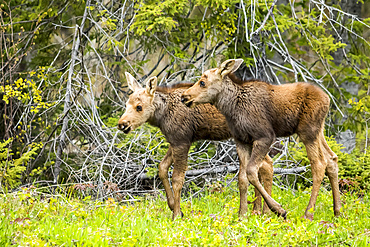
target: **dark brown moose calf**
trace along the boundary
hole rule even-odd
[[[126,76],[129,87],[134,92],[130,95],[126,105],[126,111],[119,120],[118,124],[118,128],[124,132],[127,133],[143,124],[147,122],[152,125],[160,128],[166,139],[170,144],[169,148],[164,158],[159,165],[159,176],[165,189],[168,205],[173,212],[173,218],[181,215],[180,202],[181,190],[184,182],[185,172],[187,169],[187,156],[192,142],[199,140],[224,140],[231,137],[230,131],[227,127],[226,120],[222,114],[214,107],[209,104],[202,105],[191,109],[181,103],[181,94],[193,84],[186,83],[176,84],[171,87],[157,87],[157,78],[153,77],[148,80],[146,84],[146,88],[142,88],[132,75],[126,72]],[[271,194],[273,174],[272,160],[267,154],[262,160],[262,168],[259,173],[259,177],[264,184],[267,194]],[[245,213],[247,209],[247,195],[241,192],[240,199],[240,212]],[[256,199],[254,203],[254,210],[260,211],[261,207],[261,196],[256,189]],[[171,189],[168,178],[168,170],[173,162],[174,167],[172,181],[173,193]],[[262,210],[266,212],[269,208],[265,205]]]
[[[237,144],[237,148],[240,161],[239,180],[240,184],[240,191],[248,189],[243,187],[247,180],[257,188],[264,198],[271,210],[281,216],[286,217],[286,212],[264,189],[258,179],[258,172],[262,164],[263,159],[269,151],[270,146],[276,137],[285,137],[296,133],[305,145],[311,165],[313,180],[313,186],[310,200],[305,212],[305,218],[313,220],[313,212],[321,183],[326,172],[328,176],[332,187],[334,211],[335,216],[340,215],[340,199],[338,181],[338,157],[329,147],[323,135],[325,117],[329,109],[330,99],[321,89],[314,85],[307,83],[295,83],[280,85],[273,85],[260,81],[254,81],[239,83],[235,83],[227,76],[238,69],[243,59],[232,59],[224,62],[217,68],[205,71],[198,82],[197,82],[182,95],[182,100],[187,106],[211,103],[225,116],[232,134]]]

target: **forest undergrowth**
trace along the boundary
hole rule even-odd
[[[357,190],[341,193],[342,208],[341,217],[333,217],[331,191],[321,189],[316,206],[314,220],[310,221],[302,218],[310,196],[311,189],[294,191],[286,191],[273,188],[273,196],[288,212],[286,220],[271,213],[260,215],[253,212],[250,204],[246,219],[238,220],[239,197],[236,182],[232,186],[210,189],[199,198],[183,197],[181,207],[185,217],[172,221],[172,213],[167,206],[165,195],[161,192],[149,196],[119,201],[113,198],[102,201],[87,197],[79,199],[66,193],[57,195],[44,194],[34,188],[26,188],[14,193],[2,194],[0,198],[0,246],[167,246],[366,246],[370,245],[370,193]],[[253,190],[250,186],[248,200],[253,201]]]

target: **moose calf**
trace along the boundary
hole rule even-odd
[[[240,59],[232,59],[224,62],[217,68],[207,70],[195,84],[183,93],[182,100],[187,106],[210,103],[216,107],[226,118],[228,125],[236,143],[240,162],[239,178],[240,190],[246,190],[243,186],[249,180],[262,195],[272,211],[286,218],[286,212],[265,190],[258,179],[258,173],[263,159],[269,151],[270,146],[276,137],[285,137],[296,133],[303,142],[306,148],[308,157],[310,161],[313,179],[313,186],[310,200],[305,212],[305,218],[313,219],[312,209],[314,209],[320,186],[326,172],[328,176],[332,187],[334,214],[339,216],[341,208],[338,181],[338,159],[336,155],[329,147],[324,137],[324,121],[329,109],[330,99],[321,89],[314,85],[307,83],[295,83],[280,85],[272,85],[258,80],[240,83],[234,83],[229,77],[230,73],[236,71],[244,60]]]

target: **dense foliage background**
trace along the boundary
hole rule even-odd
[[[332,100],[332,108],[327,120],[326,135],[331,137],[330,145],[339,156],[340,166],[340,177],[344,186],[355,183],[363,189],[370,186],[370,168],[368,128],[370,118],[369,53],[369,3],[365,1],[266,0],[244,1],[211,0],[115,1],[76,1],[13,0],[0,2],[0,55],[1,59],[0,86],[0,190],[4,192],[18,188],[22,185],[48,186],[58,184],[73,184],[78,192],[104,196],[114,193],[121,196],[157,188],[156,165],[163,157],[168,146],[158,129],[146,126],[129,135],[117,132],[116,126],[118,118],[123,112],[128,93],[124,72],[128,71],[141,82],[151,76],[158,76],[162,85],[183,80],[194,81],[205,70],[228,58],[243,58],[246,64],[238,72],[242,78],[259,78],[274,84],[307,81],[318,85],[328,93]],[[238,163],[232,141],[219,143],[203,142],[194,145],[189,160],[190,170],[209,169],[222,165]],[[294,137],[279,140],[280,152],[274,159],[276,167],[293,168],[302,165],[309,167],[303,146]],[[283,175],[275,177],[275,185],[286,187],[310,186],[309,171],[305,174]],[[214,180],[232,180],[233,174],[210,174],[206,176],[199,175],[187,183],[189,191],[196,191]]]

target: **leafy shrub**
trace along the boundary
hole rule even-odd
[[[360,188],[365,189],[365,190],[370,189],[370,147],[365,152],[358,149],[353,150],[351,154],[345,154],[348,158],[339,163],[339,178],[344,178],[353,180],[359,183]]]
[[[14,188],[20,184],[20,180],[22,173],[26,170],[27,164],[32,157],[32,156],[37,154],[36,152],[41,146],[42,148],[42,143],[38,144],[33,144],[29,147],[29,151],[25,153],[20,157],[16,159],[11,159],[10,156],[14,155],[11,150],[6,146],[12,142],[12,138],[0,143],[0,186],[4,189],[10,189]]]
[[[0,189],[6,190],[16,188],[21,182],[26,183],[34,181],[37,176],[49,181],[48,174],[43,172],[52,164],[46,161],[46,156],[35,152],[43,147],[44,140],[55,131],[55,118],[53,114],[45,114],[54,104],[51,99],[45,100],[44,95],[50,89],[49,80],[46,74],[47,67],[38,67],[37,69],[19,74],[16,78],[7,81],[0,88],[0,156]],[[37,161],[28,162],[37,156]]]
[[[349,179],[352,181],[357,181],[361,189],[370,189],[370,148],[362,152],[359,148],[354,149],[351,154],[346,153],[341,151],[343,149],[343,145],[337,143],[333,137],[326,137],[327,142],[329,146],[332,150],[338,157],[339,174],[338,172],[339,179]],[[292,158],[298,162],[301,162],[301,166],[306,166],[310,164],[309,159],[308,161],[306,150],[302,142],[291,144],[290,153]],[[298,183],[300,183],[306,186],[303,179],[299,179]],[[306,178],[311,178],[311,174],[310,172],[306,174]]]

